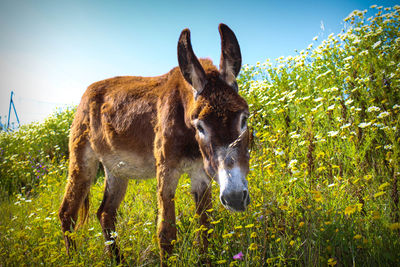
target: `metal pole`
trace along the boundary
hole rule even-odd
[[[12,103],[15,115],[18,123],[18,128],[20,125],[20,123],[17,113],[14,102],[13,101],[12,99]]]
[[[11,91],[10,103],[9,108],[8,119],[7,126],[7,130],[9,129],[10,123],[11,107],[12,104],[13,108],[18,124],[19,127],[20,125],[20,123],[19,118],[16,111],[15,105],[13,101],[13,97],[14,93],[15,92]]]
[[[9,129],[10,119],[11,108],[13,93],[13,91],[11,91],[10,103],[9,106],[8,119],[7,126],[7,130]]]

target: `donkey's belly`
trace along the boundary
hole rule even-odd
[[[144,157],[132,152],[120,152],[102,156],[100,160],[103,164],[110,172],[114,176],[119,178],[138,179],[145,179],[152,178],[156,177],[155,160],[152,154]]]

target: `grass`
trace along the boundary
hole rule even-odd
[[[229,266],[262,266],[266,265],[323,266],[391,266],[400,264],[400,220],[398,183],[400,160],[400,67],[399,6],[385,8],[373,6],[370,11],[374,14],[367,19],[367,11],[355,11],[345,19],[346,29],[338,35],[332,35],[318,44],[317,39],[306,49],[294,56],[243,67],[238,83],[251,108],[250,124],[254,133],[254,143],[251,150],[251,171],[248,178],[252,202],[245,213],[229,213],[214,196],[210,230],[199,227],[195,213],[195,206],[190,194],[190,177],[182,175],[176,194],[176,208],[178,235],[174,252],[169,259],[171,265],[184,266],[198,265],[200,258],[196,233],[202,231],[210,232],[210,245],[206,255],[214,265]],[[70,258],[66,256],[57,211],[63,195],[67,174],[68,159],[65,145],[73,109],[53,116],[43,124],[28,126],[15,133],[0,134],[0,166],[2,197],[0,203],[0,262],[6,266],[23,265],[62,265],[68,266],[87,265],[112,266],[116,264],[103,252],[104,242],[95,214],[102,197],[104,178],[101,173],[90,190],[90,221],[72,235],[79,247]],[[153,266],[159,264],[155,222],[157,210],[155,179],[131,182],[118,214],[117,240],[130,266]],[[218,195],[218,186],[213,183],[213,196]]]

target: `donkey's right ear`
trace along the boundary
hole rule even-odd
[[[178,60],[180,69],[183,76],[188,83],[192,86],[195,91],[195,98],[202,92],[206,84],[206,77],[205,72],[199,61],[195,55],[193,51],[190,39],[190,32],[188,28],[182,31],[179,39],[177,48],[178,52]]]

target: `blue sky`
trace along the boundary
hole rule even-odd
[[[14,102],[19,116],[22,123],[41,120],[58,107],[78,104],[81,96],[88,85],[96,81],[115,76],[127,75],[150,76],[164,74],[177,65],[176,46],[181,29],[190,28],[192,35],[192,43],[197,57],[210,57],[218,66],[220,54],[220,42],[217,28],[220,21],[226,24],[234,30],[241,46],[243,63],[253,64],[282,56],[295,55],[295,50],[301,50],[307,47],[316,35],[322,40],[332,33],[338,34],[343,28],[343,20],[351,11],[368,9],[371,5],[376,4],[386,7],[396,5],[397,1],[360,1],[351,0],[321,1],[227,1],[223,0],[203,1],[178,1],[174,0],[156,1],[125,1],[113,0],[105,1],[71,0],[67,1],[43,0],[0,0],[0,114],[3,120],[8,111],[8,106],[11,89],[15,92]]]

